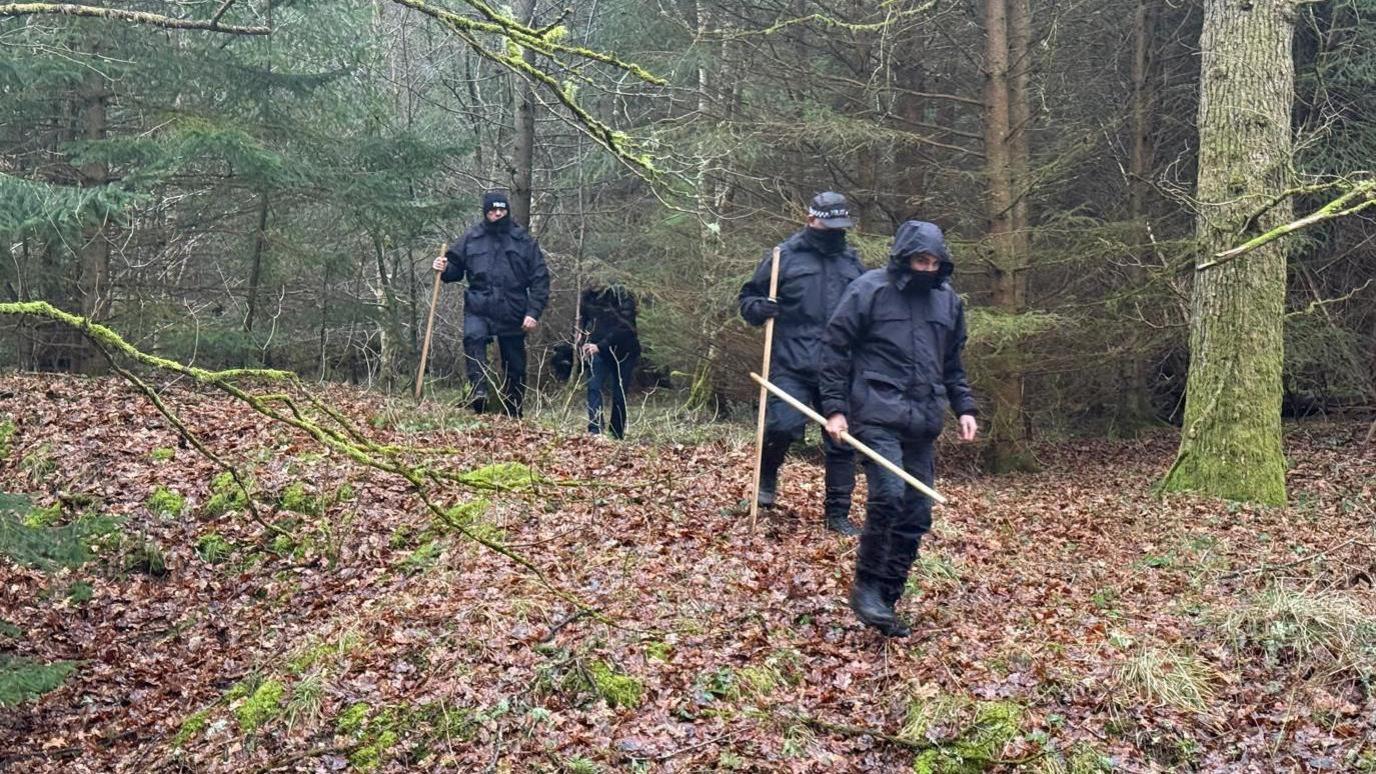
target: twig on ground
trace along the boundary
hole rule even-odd
[[[1260,573],[1285,569],[1320,558],[1359,541],[1354,537],[1316,553],[1302,557],[1292,561],[1277,565],[1267,566],[1264,562],[1257,567],[1236,571],[1220,576],[1219,580],[1228,580]]]
[[[563,628],[572,623],[588,615],[588,611],[584,610],[578,610],[551,628],[549,632],[537,642],[540,644],[544,644],[552,641]]]

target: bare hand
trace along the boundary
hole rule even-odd
[[[832,415],[827,421],[825,429],[828,434],[834,441],[838,443],[842,442],[842,435],[848,432],[848,424],[844,414],[837,413]]]
[[[447,259],[443,254],[435,259],[432,265],[433,271],[442,272],[447,268]]]
[[[525,316],[522,325],[522,330],[525,332],[529,332],[535,330],[539,324],[537,320],[530,316]]]
[[[960,436],[961,440],[966,442],[973,441],[976,437],[978,430],[978,424],[975,417],[969,414],[959,416],[960,428]]]
[[[584,358],[590,359],[598,354],[599,350],[598,346],[592,343],[588,343],[583,346],[582,351]]]

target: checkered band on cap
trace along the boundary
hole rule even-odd
[[[809,207],[809,216],[820,219],[845,218],[851,217],[847,208],[835,208],[823,210]]]

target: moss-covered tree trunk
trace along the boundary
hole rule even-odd
[[[1248,237],[1289,221],[1292,212],[1287,202],[1265,209],[1291,183],[1291,119],[1294,83],[1292,48],[1294,4],[1288,0],[1207,0],[1200,49],[1202,53],[1201,90],[1198,123],[1200,138],[1197,235],[1201,246],[1194,281],[1190,342],[1191,355],[1184,424],[1178,457],[1162,484],[1165,490],[1197,491],[1229,499],[1277,504],[1286,501],[1280,420],[1286,263],[1282,244],[1276,241],[1233,260],[1218,261],[1213,256]]]

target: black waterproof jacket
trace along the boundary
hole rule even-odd
[[[637,308],[634,296],[619,284],[600,289],[585,289],[580,298],[580,322],[587,335],[587,341],[619,360],[640,355],[641,347],[638,339],[636,318]]]
[[[898,229],[888,268],[869,271],[851,285],[826,327],[821,357],[820,393],[823,415],[845,414],[851,427],[873,426],[891,429],[910,437],[933,437],[940,433],[947,404],[959,415],[975,413],[975,404],[960,357],[966,338],[963,302],[946,281],[954,267],[938,227],[927,222],[907,221]],[[940,258],[939,281],[930,291],[918,288],[906,263],[910,254],[927,252]]]
[[[776,298],[780,307],[780,315],[776,318],[770,369],[772,373],[787,372],[811,382],[816,381],[822,335],[828,319],[839,303],[848,285],[865,271],[854,249],[847,245],[841,252],[826,253],[808,228],[803,228],[781,243],[779,278]],[[749,281],[744,284],[739,293],[739,307],[742,318],[751,325],[760,326],[766,319],[761,312],[769,293],[772,250],[767,253]]]
[[[468,285],[465,292],[465,315],[483,318],[493,333],[519,333],[524,316],[539,319],[549,300],[550,287],[549,274],[543,254],[536,240],[522,227],[513,223],[506,229],[495,229],[482,220],[471,228],[446,249],[447,266],[441,278],[446,283],[467,279]]]

